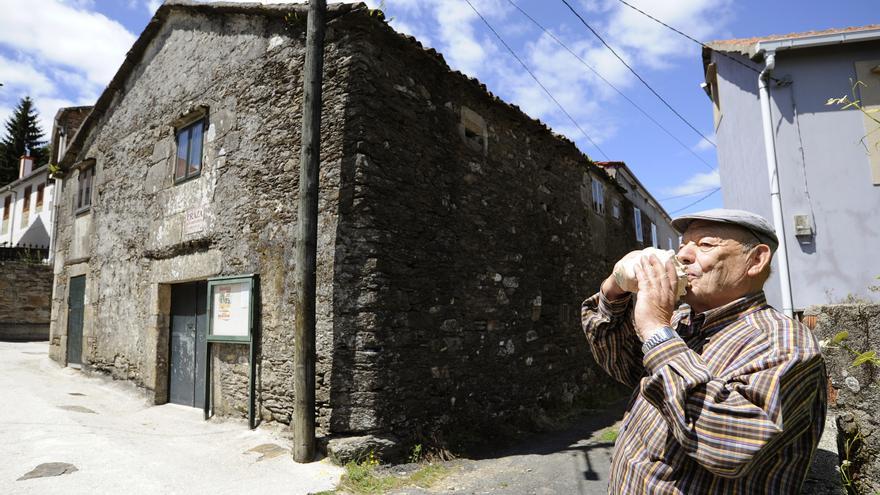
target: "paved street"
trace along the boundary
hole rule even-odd
[[[278,493],[302,494],[334,488],[343,470],[325,461],[299,466],[290,459],[287,441],[267,426],[250,432],[242,421],[202,421],[201,410],[173,405],[149,406],[130,384],[94,377],[58,365],[48,359],[46,343],[0,343],[0,393],[5,402],[0,412],[0,493],[31,494],[128,493],[132,494],[179,493]],[[411,488],[400,490],[396,494],[456,493],[525,495],[574,494],[605,494],[613,444],[602,432],[614,424],[623,412],[615,409],[588,416],[567,430],[539,435],[500,450],[488,447],[484,455],[450,462],[451,474],[429,490]],[[813,495],[841,493],[835,470],[834,422],[830,418],[803,493]],[[17,480],[42,463],[68,463],[76,470],[57,476]]]
[[[130,385],[101,378],[87,377],[75,370],[60,367],[47,358],[47,343],[0,343],[0,395],[3,399],[0,416],[0,494],[74,494],[115,493],[138,494],[208,493],[219,494],[266,493],[302,494],[333,488],[342,471],[326,461],[304,465],[294,463],[286,449],[289,443],[266,427],[250,432],[244,422],[203,422],[201,410],[173,405],[149,406]],[[63,475],[15,481],[40,464],[52,462],[73,464],[76,470]],[[255,447],[266,453],[247,452]]]

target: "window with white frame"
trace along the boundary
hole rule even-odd
[[[604,195],[604,185],[600,180],[593,178],[592,183],[592,203],[594,211],[601,214],[605,212]]]
[[[656,226],[652,221],[651,226],[651,230],[652,246],[659,249],[659,245]]]
[[[643,242],[642,221],[641,215],[641,211],[638,207],[634,207],[634,214],[635,228],[636,240],[639,242]]]

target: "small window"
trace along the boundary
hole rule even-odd
[[[202,119],[178,130],[177,135],[177,152],[175,165],[174,180],[178,182],[190,179],[199,175],[202,167],[203,133],[206,120]]]
[[[621,206],[619,201],[615,200],[613,201],[612,210],[613,216],[615,219],[619,219],[621,215]]]
[[[634,207],[634,214],[635,226],[636,240],[639,242],[643,242],[642,221],[641,215],[641,211],[638,207]]]
[[[28,186],[24,189],[24,193],[22,199],[22,210],[21,227],[24,228],[28,226],[29,222],[29,218],[31,197],[32,187]]]
[[[604,187],[603,183],[599,180],[594,178],[592,181],[592,203],[594,211],[601,214],[605,212],[604,195]]]
[[[75,212],[78,213],[88,210],[91,204],[91,196],[93,184],[94,170],[93,165],[80,170],[79,175],[79,181],[76,199]]]
[[[651,226],[652,247],[659,249],[659,245],[656,226],[652,221]]]
[[[37,187],[37,192],[35,210],[36,213],[40,213],[43,207],[44,195],[45,184],[39,184]]]
[[[668,249],[670,250],[674,250],[672,238],[668,238]]]

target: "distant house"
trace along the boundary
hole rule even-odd
[[[570,142],[490,93],[479,82],[452,71],[435,51],[399,34],[361,5],[333,4],[328,11],[322,129],[317,312],[317,423],[323,434],[359,436],[391,431],[404,436],[437,432],[471,440],[506,431],[511,422],[598,401],[616,391],[594,364],[579,327],[579,308],[622,254],[644,244],[635,240],[633,208],[623,189]],[[294,248],[296,235],[305,7],[165,2],[147,27],[63,154],[50,353],[55,360],[136,382],[153,402],[213,407],[214,414],[241,418],[254,406],[257,421],[290,422],[293,405]],[[254,348],[208,338],[241,323],[252,330]]]
[[[20,160],[19,175],[18,179],[0,188],[0,199],[2,210],[2,224],[0,224],[0,246],[13,247],[21,246],[48,249],[52,230],[52,207],[53,181],[49,180],[47,165],[35,168],[34,157],[22,156]]]
[[[665,210],[647,190],[628,166],[623,161],[608,161],[606,162],[595,162],[597,166],[602,167],[624,189],[624,195],[632,204],[632,210],[623,211],[624,205],[618,201],[610,206],[612,216],[617,219],[624,215],[633,216],[634,232],[637,241],[645,247],[650,246],[661,249],[672,249],[677,250],[679,245],[679,234],[672,226],[670,216]]]
[[[865,83],[854,91],[866,109],[880,109],[880,25],[712,42],[703,52],[707,93],[712,102],[725,207],[748,209],[773,219],[783,244],[774,264],[774,273],[766,288],[769,302],[796,314],[810,305],[841,301],[851,296],[861,298],[876,297],[867,287],[877,284],[880,267],[878,252],[880,199],[880,132],[877,123],[855,109],[825,104],[829,98],[849,95],[856,80]]]

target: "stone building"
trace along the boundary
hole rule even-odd
[[[600,204],[617,201],[632,210],[620,187],[570,142],[491,94],[477,81],[450,70],[439,54],[396,32],[364,6],[339,4],[329,7],[326,40],[318,254],[317,417],[320,432],[340,436],[393,433],[399,437],[484,438],[512,425],[599,401],[617,392],[594,364],[579,328],[579,308],[619,256],[636,246],[632,215],[615,218],[592,199],[593,181],[602,183]],[[214,277],[254,274],[255,408],[259,421],[289,422],[292,410],[293,277],[306,7],[168,3],[159,8],[60,161],[65,173],[59,208],[50,356],[62,363],[79,359],[84,367],[136,382],[157,405],[172,400],[197,406],[205,400],[197,391],[205,369],[206,283]],[[240,417],[248,410],[248,346],[213,343],[209,392],[215,414]],[[196,333],[187,358],[198,365],[175,370],[184,330]],[[179,400],[169,390],[183,369],[196,392]]]
[[[641,182],[624,161],[610,161],[606,162],[595,162],[598,166],[606,170],[625,191],[625,197],[631,201],[633,209],[624,211],[620,203],[611,204],[612,214],[615,218],[621,215],[633,215],[635,238],[644,246],[650,246],[661,249],[672,249],[677,250],[679,245],[679,234],[672,226],[672,221],[671,217]]]

